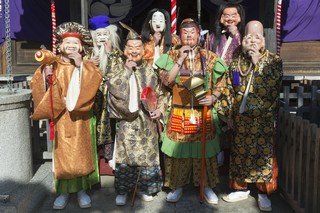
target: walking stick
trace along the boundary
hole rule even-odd
[[[134,204],[136,194],[138,186],[138,182],[140,177],[141,169],[141,167],[138,167],[139,170],[138,175],[136,182],[135,187],[133,194],[131,203],[130,207],[132,208]]]
[[[205,162],[206,144],[206,124],[207,110],[207,106],[204,106],[203,115],[203,123],[202,140],[202,148],[201,165],[200,182],[200,203],[203,203],[204,191],[204,180],[205,166]]]
[[[203,203],[204,191],[204,178],[205,170],[205,166],[206,142],[206,120],[208,108],[207,106],[204,106],[203,115],[203,125],[202,138],[201,143],[202,141],[202,147],[201,151],[202,151],[201,159],[201,163],[200,180],[200,203]],[[204,68],[205,70],[207,69],[208,57],[209,52],[208,54],[209,38],[207,33],[206,38],[206,63]],[[206,76],[206,91],[208,88],[208,79]],[[206,74],[207,76],[207,73]]]

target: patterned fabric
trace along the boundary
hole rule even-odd
[[[234,129],[234,140],[231,147],[230,178],[248,183],[256,183],[271,182],[272,178],[272,171],[274,160],[274,143],[273,139],[274,121],[278,107],[279,94],[281,85],[282,73],[282,62],[280,58],[268,51],[264,51],[260,61],[255,65],[251,65],[251,60],[241,53],[238,58],[231,63],[229,71],[226,75],[229,91],[224,93],[227,97],[225,101],[232,104],[230,108],[226,107],[225,115],[233,118],[235,126]],[[243,95],[247,87],[251,68],[253,71],[253,75],[249,90],[245,110],[241,115],[239,111]]]
[[[103,145],[113,143],[112,137],[111,133],[112,131],[109,114],[108,110],[107,95],[107,88],[106,83],[104,80],[101,84],[99,89],[96,95],[94,107],[94,112],[97,118],[97,144],[99,145]]]
[[[238,32],[232,39],[230,44],[228,48],[226,53],[222,59],[227,65],[229,65],[234,56],[238,53],[237,52],[236,50],[240,47],[241,43],[241,36],[239,32]],[[210,34],[209,43],[210,50],[214,52],[220,57],[221,57],[228,39],[225,33],[221,35],[221,39],[219,44],[216,49],[217,50],[213,50],[212,48],[215,38],[214,33]]]
[[[165,164],[165,179],[164,186],[168,187],[174,190],[179,187],[183,187],[191,182],[191,178],[194,186],[199,186],[200,184],[201,159],[195,158],[189,158],[185,159],[177,158],[171,158],[166,155]],[[219,183],[218,166],[216,156],[211,158],[207,158],[205,162],[206,166],[204,180],[204,186],[208,186],[213,188]]]
[[[260,182],[255,183],[256,186],[260,191],[265,193],[269,195],[276,191],[277,190],[277,186],[278,168],[277,161],[275,155],[275,151],[273,154],[272,177],[272,178],[270,182]],[[238,190],[243,190],[247,189],[248,185],[247,183],[238,179],[231,179],[230,178],[229,183],[230,188]]]
[[[104,158],[107,160],[111,160],[113,156],[114,146],[113,142],[112,144],[105,144],[104,147]]]
[[[178,158],[201,158],[201,139],[203,126],[202,125],[203,108],[196,99],[193,94],[193,92],[184,87],[183,83],[190,77],[191,61],[188,56],[184,62],[184,69],[181,69],[175,83],[172,86],[172,104],[165,131],[163,135],[162,134],[163,140],[162,150],[167,156]],[[215,65],[218,58],[210,50],[206,59],[206,50],[199,48],[200,52],[194,57],[194,76],[200,76],[206,80],[206,85],[208,88],[208,95],[210,95],[214,90],[222,88],[225,82],[221,72],[218,79],[214,79]],[[207,139],[206,144],[207,148],[206,157],[214,157],[219,151],[219,143],[215,128],[215,122],[212,115],[212,107],[208,107],[206,127],[207,127],[206,138]],[[168,52],[169,57],[174,61],[178,61],[178,50],[173,50]],[[190,125],[189,119],[191,114],[194,114],[198,122],[196,125]],[[192,102],[194,111],[192,113]]]
[[[115,188],[118,194],[124,194],[129,192],[134,191],[137,179],[139,176],[138,185],[138,190],[147,194],[150,195],[161,191],[162,185],[162,175],[161,171],[160,166],[143,167],[137,167],[129,166],[125,164],[117,164],[115,171]]]
[[[134,73],[138,86],[139,108],[138,112],[134,113],[129,112],[129,77],[125,73],[124,63],[119,62],[119,56],[115,55],[111,55],[110,69],[108,69],[107,75],[109,94],[109,102],[112,115],[119,119],[116,140],[116,163],[122,164],[126,164],[130,166],[159,166],[159,140],[157,122],[151,119],[148,111],[143,106],[140,100],[142,89],[148,86],[153,88],[157,95],[158,107],[162,112],[165,112],[167,103],[161,90],[157,75],[149,64],[144,60]]]
[[[171,108],[166,126],[162,138],[163,143],[161,149],[166,154],[165,167],[165,185],[173,189],[184,186],[189,183],[191,178],[194,185],[199,187],[200,177],[200,172],[202,152],[202,131],[205,125],[201,125],[204,109],[195,98],[193,93],[186,88],[183,84],[191,75],[197,76],[205,79],[205,88],[208,90],[207,95],[211,95],[213,91],[222,89],[225,83],[223,75],[224,71],[217,74],[214,68],[219,58],[213,52],[198,48],[198,52],[192,61],[188,56],[184,61],[175,82],[171,84],[172,99]],[[218,136],[215,130],[216,125],[214,120],[212,107],[208,107],[208,111],[206,115],[206,151],[205,156],[206,160],[205,169],[205,177],[204,182],[206,186],[215,187],[219,181],[218,174],[218,169],[216,155],[220,150]],[[179,50],[172,50],[167,52],[167,56],[162,57],[161,69],[168,71],[171,69],[166,62],[177,62],[179,55]],[[195,115],[197,121],[195,126],[190,124],[190,114]]]
[[[129,111],[129,78],[131,77],[125,74],[124,59],[122,55],[115,53],[110,57],[110,66],[107,73],[107,79],[109,91],[108,98],[112,115],[119,120],[116,138],[116,158],[115,181],[115,187],[118,193],[122,194],[133,190],[137,179],[137,168],[141,169],[139,188],[141,191],[145,191],[149,194],[155,193],[161,191],[162,181],[162,176],[160,168],[159,147],[159,136],[157,122],[151,119],[149,113],[144,107],[140,99],[143,88],[148,86],[153,88],[157,96],[157,106],[162,112],[166,112],[167,102],[161,90],[157,75],[146,61],[142,60],[142,64],[136,67],[136,69],[132,74],[136,78],[138,94],[139,99],[138,104],[139,108],[138,112],[133,113]]]
[[[145,54],[143,58],[148,62],[148,64],[152,65],[153,63],[155,53],[155,49],[153,35],[150,35],[150,41],[144,44],[145,50]],[[179,38],[176,34],[172,34],[172,44],[175,45],[180,43],[180,39]],[[164,44],[164,38],[162,38],[161,43],[159,47],[159,54],[161,55],[163,54]]]

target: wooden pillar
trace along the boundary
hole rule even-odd
[[[6,45],[4,43],[3,46],[0,46],[0,54],[1,52],[0,57],[0,75],[5,74],[6,72],[6,53],[5,49]]]
[[[264,27],[264,31],[266,40],[266,48],[271,51],[271,52],[276,53],[276,16],[277,0],[271,0],[273,1],[267,0],[260,0],[259,19],[262,23]]]
[[[82,12],[81,5],[82,1],[76,0],[70,0],[70,21],[76,22],[82,24],[82,18],[81,16]]]

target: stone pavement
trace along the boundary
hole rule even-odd
[[[82,212],[93,213],[124,213],[128,212],[141,213],[147,212],[148,213],[196,213],[200,212],[204,213],[208,212],[226,213],[230,212],[235,213],[255,213],[260,212],[256,200],[257,194],[252,190],[250,197],[246,200],[235,203],[227,203],[220,198],[229,192],[226,176],[221,177],[219,186],[214,189],[220,199],[218,205],[207,204],[205,201],[201,205],[199,198],[199,189],[192,186],[186,186],[182,197],[176,204],[166,202],[166,194],[169,192],[165,189],[156,196],[154,201],[150,202],[144,202],[138,197],[136,197],[133,207],[130,206],[131,202],[132,194],[129,195],[127,205],[119,207],[115,205],[115,200],[116,194],[113,187],[113,176],[101,176],[101,185],[98,185],[88,192],[92,200],[92,207],[88,209],[82,209],[78,206],[76,193],[72,195],[67,206],[64,210],[53,210],[52,207],[55,197],[53,186],[52,166],[51,162],[46,162],[40,166],[30,183],[26,185],[21,185],[10,194],[10,201],[5,203],[0,201],[0,213],[35,213],[33,212],[41,213],[55,213],[59,212],[74,213]],[[271,196],[273,212],[278,213],[292,213],[294,212],[278,192]]]

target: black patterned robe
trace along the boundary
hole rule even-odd
[[[234,125],[234,139],[231,147],[230,178],[236,180],[240,180],[249,183],[256,183],[271,182],[273,161],[275,156],[273,135],[274,131],[274,126],[276,115],[278,108],[279,98],[282,76],[282,60],[277,56],[265,50],[256,66],[252,64],[250,69],[251,60],[245,54],[241,53],[238,58],[233,60],[229,67],[229,71],[226,75],[227,83],[229,90],[225,91],[228,96],[228,100],[223,100],[221,105],[226,106],[230,104],[232,107],[231,112],[225,112],[225,115],[233,118]],[[239,113],[240,106],[250,77],[250,70],[253,70],[253,74],[246,103],[244,113]]]

